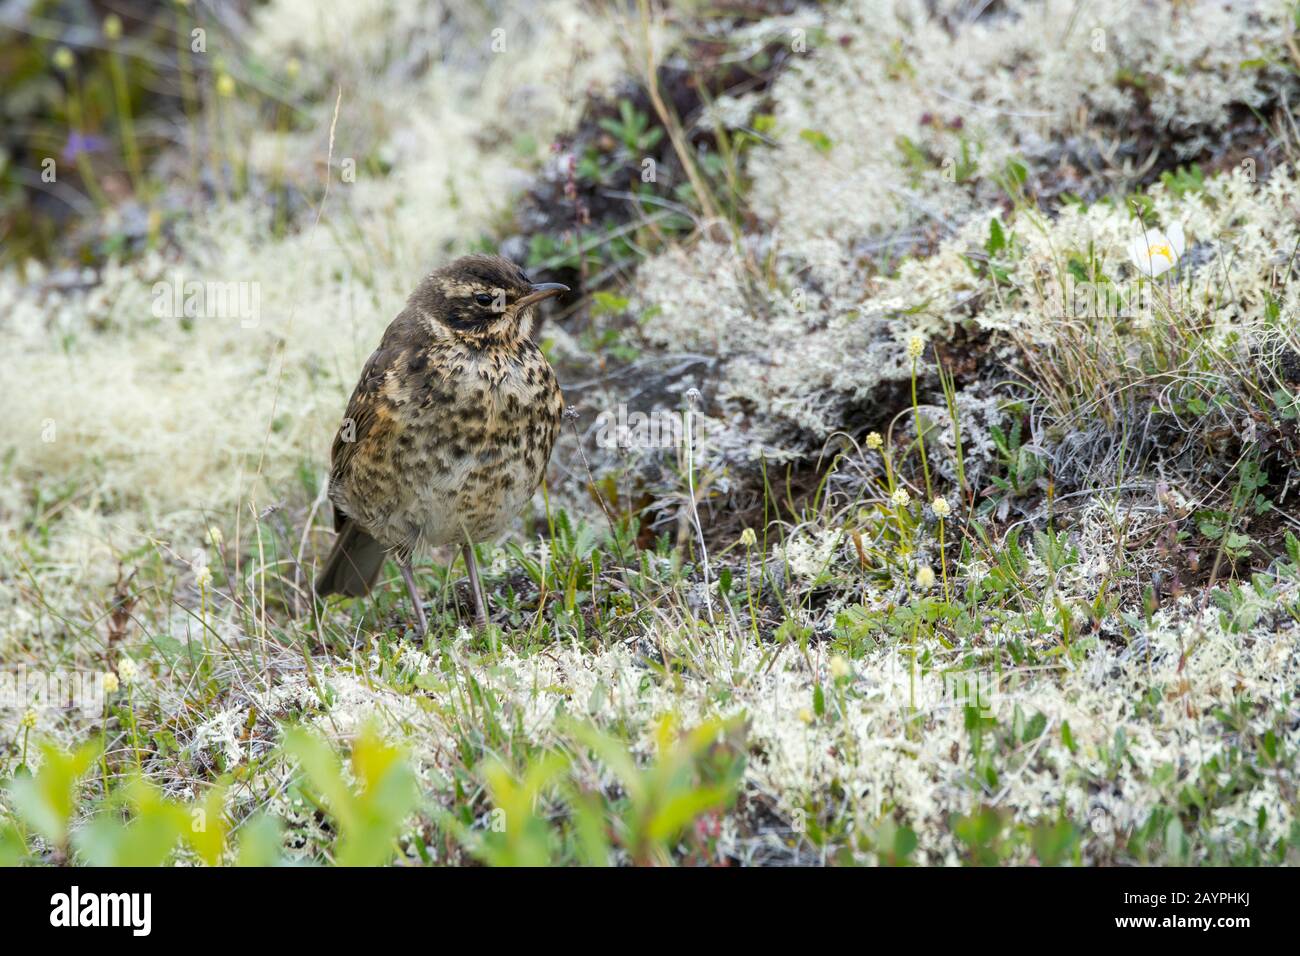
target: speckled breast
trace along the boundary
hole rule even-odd
[[[539,351],[530,344],[519,356],[504,360],[497,356],[480,359],[472,356],[452,364],[440,387],[424,391],[428,401],[421,401],[421,389],[414,389],[397,446],[397,471],[406,477],[405,504],[390,517],[396,534],[404,539],[417,538],[412,550],[462,542],[490,540],[502,533],[530,500],[545,473],[562,418],[563,402],[554,374]]]

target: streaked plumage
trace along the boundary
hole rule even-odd
[[[422,631],[425,621],[410,571],[411,560],[433,547],[490,540],[500,535],[532,496],[543,476],[560,426],[564,403],[553,372],[531,337],[534,303],[568,289],[555,284],[534,285],[516,265],[500,257],[469,255],[429,275],[414,292],[363,369],[332,447],[329,495],[335,511],[336,544],[316,583],[317,594],[367,594],[388,555],[402,567]],[[486,618],[471,548],[465,547],[480,623]]]

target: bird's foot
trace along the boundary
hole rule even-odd
[[[414,603],[416,622],[415,630],[417,638],[422,639],[426,638],[428,631],[428,622],[426,613],[422,604],[418,601]]]
[[[475,555],[472,546],[468,544],[462,546],[462,552],[467,569],[474,601],[475,617],[475,630],[481,632],[486,631],[489,621],[486,606],[486,599],[480,581]]]
[[[416,585],[411,567],[409,562],[400,565],[402,573],[415,614],[417,623],[417,636],[422,639],[428,634],[428,621],[418,589]]]

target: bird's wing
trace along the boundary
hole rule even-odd
[[[331,448],[331,489],[340,486],[351,477],[362,477],[355,472],[382,473],[395,463],[391,459],[398,436],[403,430],[403,407],[411,404],[448,403],[452,396],[447,383],[447,375],[430,375],[421,348],[427,338],[422,317],[409,307],[398,315],[386,330],[380,345],[364,365]],[[336,531],[342,518],[340,510],[335,507]],[[427,479],[436,485],[437,475]]]
[[[348,403],[344,416],[331,446],[331,486],[340,483],[351,469],[358,450],[372,433],[381,418],[389,418],[389,400],[384,393],[384,385],[388,370],[401,354],[399,349],[381,346],[368,358]],[[335,508],[336,529],[342,516]]]

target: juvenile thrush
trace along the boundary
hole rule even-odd
[[[337,539],[314,587],[318,595],[362,596],[370,592],[386,557],[392,557],[401,570],[422,636],[428,624],[412,571],[412,559],[433,547],[460,544],[468,570],[479,627],[487,623],[487,611],[472,544],[498,537],[534,493],[544,475],[561,422],[564,404],[554,373],[531,337],[535,304],[569,290],[559,283],[533,283],[516,264],[496,256],[472,255],[431,273],[421,282],[366,363],[332,446],[329,490]]]

